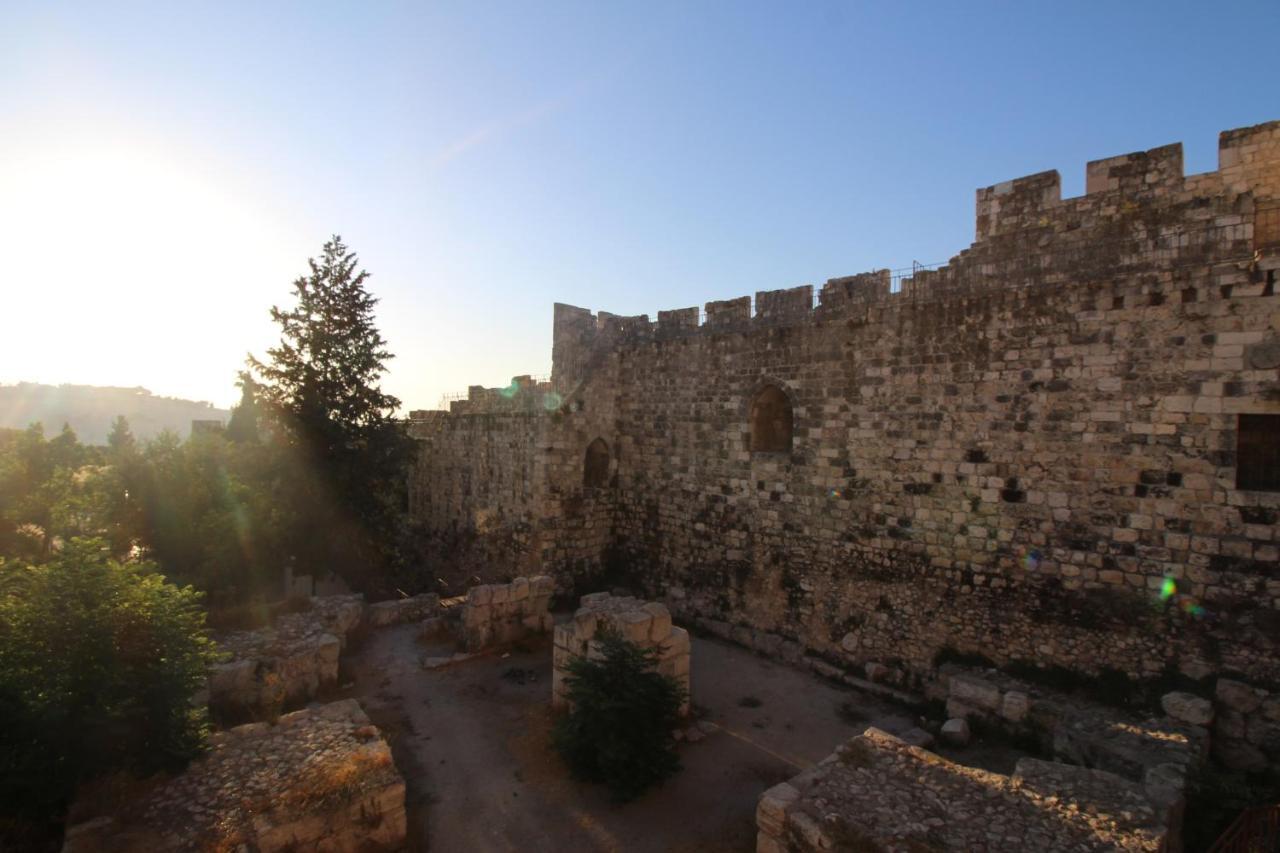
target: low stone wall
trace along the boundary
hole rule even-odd
[[[389,746],[355,700],[346,700],[281,716],[277,724],[253,723],[214,734],[210,752],[178,775],[153,786],[109,814],[92,814],[83,803],[73,806],[62,853],[163,853],[192,850],[250,850],[268,853],[402,849],[406,837],[405,785],[393,762]]]
[[[598,655],[597,635],[603,630],[611,630],[638,646],[658,651],[658,671],[675,679],[686,690],[686,700],[679,713],[686,716],[689,710],[690,666],[690,639],[686,630],[672,624],[671,615],[664,605],[628,597],[617,597],[605,592],[584,595],[572,621],[555,627],[552,690],[552,707],[562,708],[567,706],[567,665],[573,657]]]
[[[757,807],[757,853],[803,853],[833,850],[989,850],[1090,851],[1098,850],[1155,851],[1165,849],[1169,834],[1158,807],[1141,785],[1108,772],[1025,758],[1020,760],[1012,777],[959,765],[872,727],[846,743],[817,766],[765,792]]]
[[[222,634],[215,637],[220,649],[230,654],[230,659],[213,667],[209,682],[209,706],[219,718],[232,720],[268,719],[286,708],[300,705],[316,697],[321,690],[337,683],[340,652],[349,633],[361,624],[365,607],[361,596],[335,596],[313,599],[310,610],[282,615],[271,628]]]
[[[514,642],[530,634],[550,632],[554,624],[549,608],[554,588],[554,580],[546,575],[530,578],[519,577],[507,584],[494,584],[472,587],[468,592],[462,613],[462,645],[467,652],[475,652],[491,646]]]
[[[367,623],[371,629],[419,621],[436,616],[440,610],[440,600],[438,594],[429,593],[375,603],[368,606],[366,614]]]
[[[1222,678],[1216,684],[1214,699],[1215,713],[1213,723],[1213,756],[1229,769],[1252,772],[1280,769],[1280,695],[1256,688],[1239,681]]]
[[[1109,771],[1141,784],[1155,784],[1176,790],[1180,801],[1171,805],[1178,809],[1188,779],[1207,757],[1210,737],[1206,727],[1213,716],[1209,701],[1183,693],[1169,693],[1163,700],[1164,715],[1137,714],[1042,688],[994,671],[980,671],[949,665],[941,668],[939,680],[930,691],[935,698],[945,694],[948,716],[990,726],[995,725],[1013,733],[1034,736],[1043,752],[1061,761]]]

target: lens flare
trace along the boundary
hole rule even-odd
[[[563,401],[561,395],[553,391],[548,391],[543,398],[543,406],[548,411],[554,411],[560,408]]]
[[[1039,568],[1042,558],[1041,552],[1037,549],[1033,549],[1023,555],[1022,560],[1024,570],[1033,571]]]
[[[1160,598],[1165,601],[1171,598],[1177,591],[1177,586],[1175,582],[1172,578],[1166,577],[1163,582],[1160,591]]]

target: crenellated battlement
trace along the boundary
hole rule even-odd
[[[979,242],[1036,227],[1045,227],[1058,217],[1077,217],[1090,214],[1103,218],[1128,212],[1120,202],[1157,205],[1177,204],[1191,197],[1205,197],[1225,193],[1246,193],[1269,198],[1280,197],[1280,120],[1226,131],[1219,135],[1219,168],[1213,172],[1184,176],[1182,143],[1178,143],[1092,161],[1086,164],[1086,194],[1081,197],[1062,199],[1060,174],[1054,170],[1011,180],[976,190],[976,238]]]
[[[691,307],[657,311],[655,321],[647,314],[624,316],[557,303],[554,309],[551,382],[528,388],[518,378],[506,389],[475,388],[448,403],[455,413],[540,409],[548,392],[564,399],[605,354],[621,346],[697,335],[742,332],[757,328],[805,324],[865,312],[872,307],[969,296],[1042,284],[1066,286],[1097,278],[1135,272],[1165,272],[1186,264],[1210,264],[1247,258],[1264,243],[1280,241],[1280,120],[1220,133],[1218,170],[1186,177],[1181,142],[1087,162],[1086,191],[1083,196],[1062,199],[1060,174],[1053,169],[976,190],[976,242],[945,263],[893,271],[885,269],[830,279],[816,290],[812,285],[765,291]],[[1276,239],[1255,237],[1255,217],[1260,233],[1276,231]]]

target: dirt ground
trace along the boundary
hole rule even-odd
[[[410,849],[438,851],[746,851],[755,850],[754,812],[759,794],[822,759],[840,743],[872,724],[896,733],[914,724],[907,712],[713,639],[693,639],[691,689],[695,710],[717,727],[700,742],[679,745],[683,769],[663,786],[626,805],[613,805],[603,790],[574,781],[550,746],[551,648],[546,639],[505,654],[491,654],[437,670],[421,669],[422,656],[447,654],[451,649],[425,646],[416,639],[417,625],[377,631],[343,662],[356,681],[346,694],[358,697],[374,721],[387,733],[408,790]],[[983,760],[1003,763],[1003,755],[992,754]]]

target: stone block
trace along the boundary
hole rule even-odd
[[[480,585],[471,588],[468,592],[467,597],[467,603],[473,605],[486,605],[491,603],[493,594],[493,588],[489,585]]]
[[[580,605],[584,607],[603,602],[611,597],[610,592],[597,592],[582,595],[580,599]]]
[[[617,614],[612,620],[622,637],[630,642],[644,646],[648,646],[653,618],[651,614],[641,610],[633,610]]]
[[[1009,722],[1020,723],[1027,717],[1030,711],[1031,703],[1027,694],[1019,691],[1008,691],[1003,698],[1000,710],[1000,716]]]
[[[867,680],[875,683],[879,683],[885,681],[889,674],[889,668],[882,664],[875,662],[869,662],[864,666],[864,670]]]
[[[570,630],[574,632],[579,639],[588,640],[594,638],[598,629],[598,618],[595,613],[584,610],[579,610],[575,615]]]
[[[661,642],[666,639],[671,630],[672,624],[670,612],[663,604],[651,602],[644,605],[641,609],[651,615],[651,623],[649,639],[654,642]]]
[[[996,685],[984,679],[969,675],[956,674],[950,680],[949,689],[950,697],[955,699],[964,704],[986,711],[994,712],[999,710],[1001,703],[1001,692]]]
[[[550,576],[543,575],[533,577],[529,580],[530,588],[530,595],[533,597],[548,598],[552,596],[554,592],[554,581]]]
[[[970,739],[970,729],[967,721],[963,718],[953,718],[946,721],[941,728],[940,735],[943,741],[956,746],[964,746],[968,744]]]
[[[522,601],[530,597],[530,584],[528,579],[524,577],[517,577],[509,585],[511,601]]]
[[[491,620],[492,605],[477,605],[467,604],[463,610],[463,625],[467,628],[483,626],[488,624]]]
[[[1253,687],[1241,682],[1221,677],[1216,684],[1215,695],[1219,704],[1228,709],[1243,714],[1249,714],[1255,710],[1261,705],[1263,697]]]
[[[800,796],[799,792],[790,784],[783,782],[765,791],[759,799],[756,813],[758,826],[770,834],[780,837],[783,833],[788,809]]]
[[[678,626],[672,626],[661,648],[660,656],[664,658],[683,655],[687,656],[690,651],[690,638],[687,630]]]
[[[1209,700],[1188,693],[1175,691],[1164,695],[1161,700],[1161,705],[1166,714],[1178,721],[1199,726],[1207,726],[1213,721],[1213,706]]]
[[[505,585],[495,585],[491,587],[491,602],[496,605],[499,604],[505,604],[511,600],[511,590],[509,586]]]

